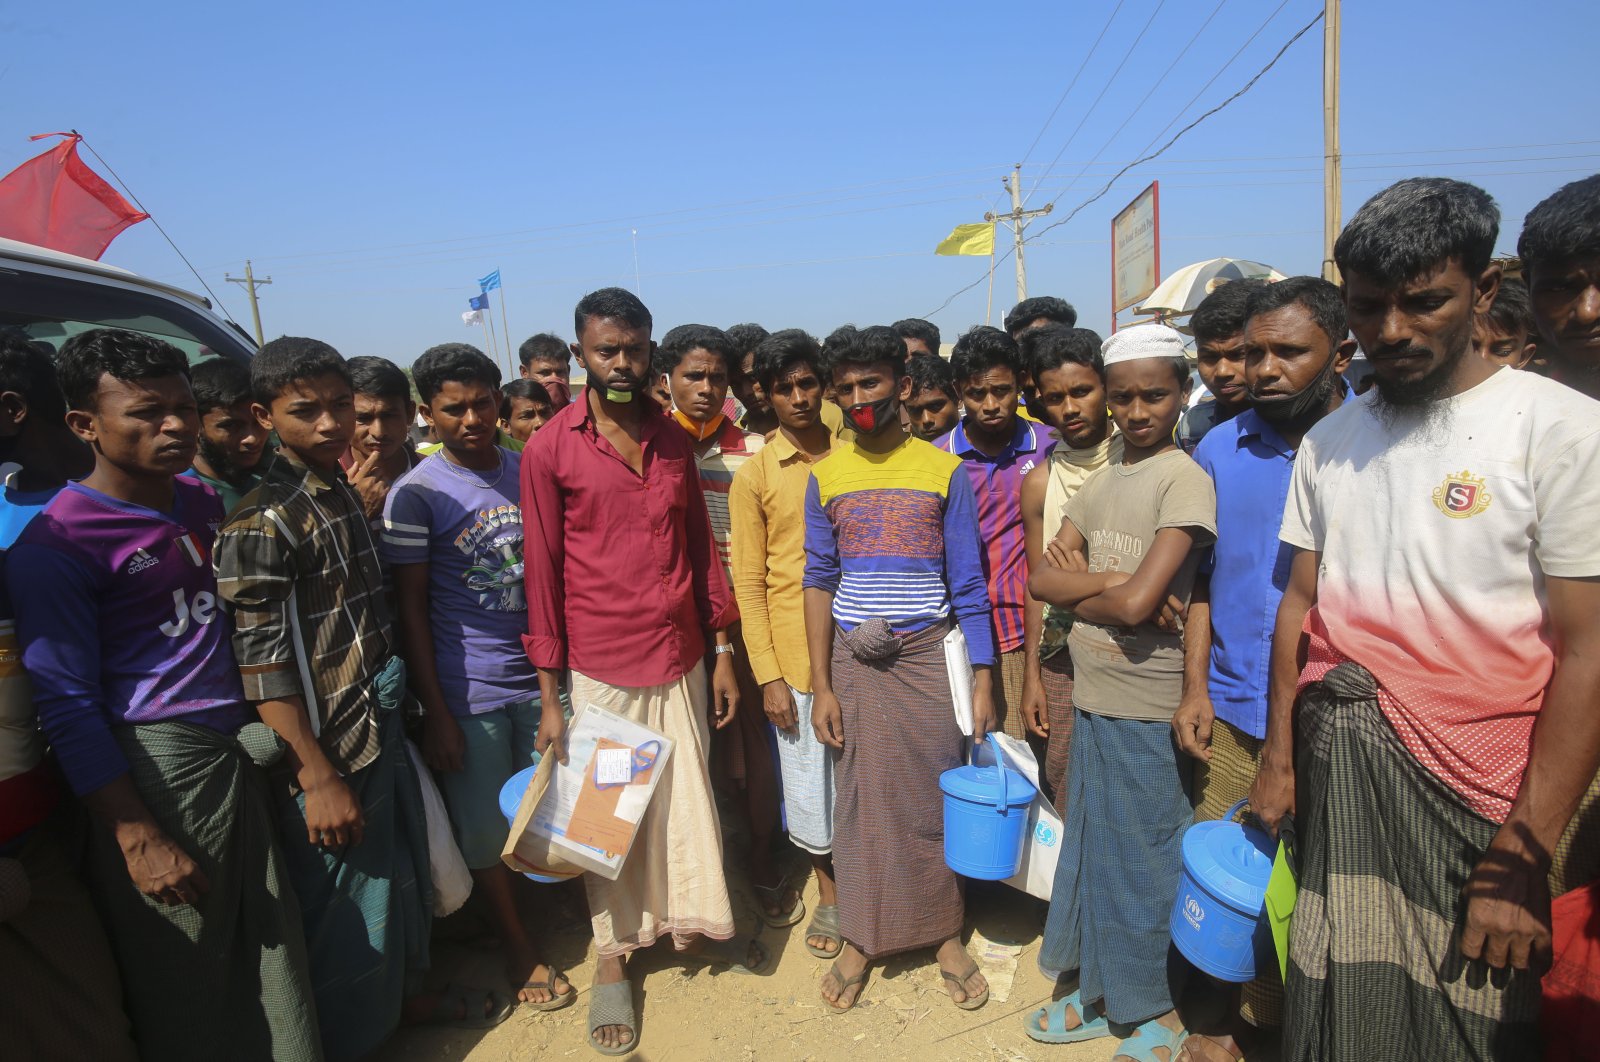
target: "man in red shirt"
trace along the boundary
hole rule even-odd
[[[709,743],[705,648],[707,631],[715,643],[708,712],[718,730],[732,722],[740,704],[728,628],[738,617],[713,540],[689,438],[648,397],[652,317],[634,294],[613,287],[586,295],[576,306],[574,351],[588,374],[586,391],[530,440],[521,464],[529,634],[523,639],[531,662],[538,668],[543,709],[536,748],[565,758],[566,724],[558,696],[562,669],[572,670],[571,701],[579,714],[595,705],[662,732],[677,743],[661,787],[641,822],[629,857],[616,881],[585,876],[598,960],[589,1018],[592,1047],[604,1054],[624,1054],[636,1045],[637,1027],[624,961],[629,953],[669,935],[680,952],[693,946],[699,959],[754,973],[769,959],[759,942],[733,943],[734,923],[722,867],[720,833],[704,751]]]

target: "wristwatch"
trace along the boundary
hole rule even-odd
[[[720,644],[714,646],[715,655],[732,654],[736,651],[733,644]]]

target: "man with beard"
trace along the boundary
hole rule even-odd
[[[1556,383],[1472,356],[1474,318],[1492,305],[1500,278],[1490,259],[1498,232],[1498,208],[1481,188],[1444,178],[1414,178],[1382,191],[1358,211],[1335,244],[1349,325],[1375,367],[1375,389],[1324,418],[1300,443],[1280,537],[1294,550],[1272,647],[1267,736],[1250,803],[1274,831],[1286,811],[1297,812],[1299,895],[1291,930],[1284,1041],[1291,1061],[1384,1058],[1538,1059],[1539,973],[1549,962],[1551,855],[1600,760],[1600,540],[1592,533],[1600,508],[1600,405]]]
[[[1308,430],[1350,397],[1342,376],[1355,345],[1348,335],[1340,289],[1320,278],[1303,276],[1247,289],[1246,321],[1239,335],[1242,376],[1253,404],[1207,434],[1193,457],[1216,483],[1218,536],[1197,580],[1184,630],[1185,660],[1183,698],[1171,722],[1178,747],[1197,761],[1194,792],[1199,821],[1221,819],[1235,802],[1246,798],[1256,774],[1266,730],[1268,649],[1292,550],[1277,538],[1298,446]],[[1276,1030],[1282,1023],[1282,987],[1277,971],[1268,966],[1244,989],[1242,1015],[1252,1027]],[[1185,1047],[1191,1060],[1236,1059],[1240,1051],[1225,1030],[1214,1037],[1192,1037]]]
[[[1554,349],[1552,377],[1593,398],[1600,398],[1600,174],[1567,184],[1533,208],[1526,217],[1518,245],[1530,291],[1533,316],[1543,339]]]
[[[245,365],[228,358],[216,357],[200,363],[191,370],[191,384],[201,418],[198,448],[192,468],[185,474],[210,486],[221,497],[225,513],[231,512],[260,478],[256,470],[260,464],[267,436],[252,413],[249,371]]]
[[[523,645],[539,674],[542,708],[536,749],[566,759],[566,721],[559,698],[562,671],[572,669],[571,700],[580,715],[592,704],[666,734],[676,743],[668,773],[637,829],[628,860],[615,880],[585,875],[598,959],[587,1024],[593,1048],[606,1055],[624,1054],[637,1044],[638,1024],[625,962],[630,953],[668,937],[680,952],[695,947],[701,961],[723,962],[750,973],[766,967],[768,954],[758,941],[732,942],[734,921],[723,869],[721,839],[705,752],[710,740],[708,710],[720,729],[733,721],[740,704],[729,629],[738,616],[719,562],[688,434],[645,396],[651,356],[652,315],[636,295],[611,287],[584,295],[576,307],[574,353],[587,373],[587,391],[534,435],[521,460],[521,487],[529,626]],[[705,661],[707,640],[715,643],[709,683]]]

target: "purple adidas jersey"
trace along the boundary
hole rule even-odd
[[[28,525],[8,554],[7,575],[25,667],[31,678],[40,721],[75,792],[95,791],[128,768],[110,729],[111,725],[182,720],[232,734],[251,719],[231,649],[231,622],[218,597],[210,550],[224,513],[216,493],[196,481],[177,478],[173,513],[164,513],[119,500],[76,483],[67,485]]]

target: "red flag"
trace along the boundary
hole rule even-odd
[[[30,138],[62,136],[67,138],[49,151],[27,161],[0,180],[0,236],[88,258],[98,260],[112,240],[126,228],[150,216],[137,210],[78,157],[76,148],[81,136],[73,133],[51,133]]]

